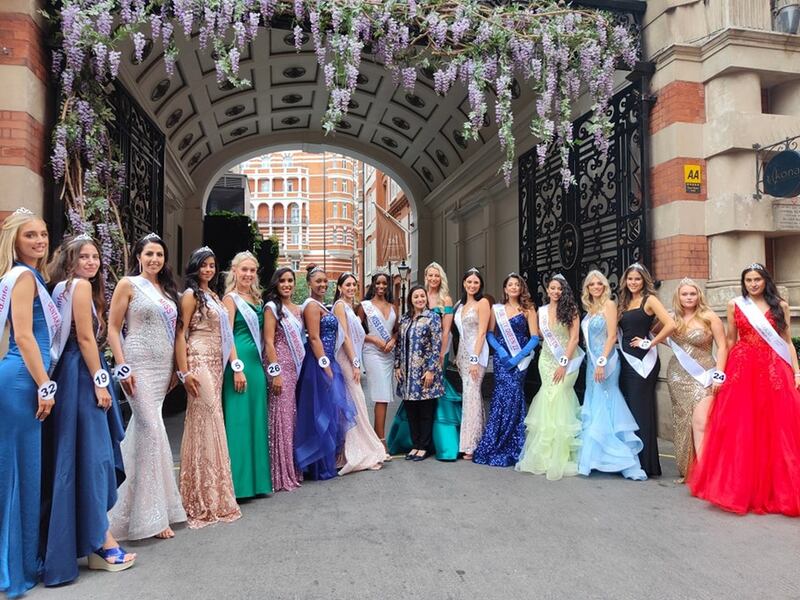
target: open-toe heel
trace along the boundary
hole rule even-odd
[[[124,560],[127,553],[122,547],[118,546],[107,549],[101,548],[88,556],[88,568],[94,570],[103,570],[111,572],[118,572],[129,568],[133,566],[135,562],[135,558],[127,562]],[[109,557],[113,559],[113,562],[108,562]]]

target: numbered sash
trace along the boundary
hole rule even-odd
[[[244,319],[258,350],[259,356],[263,357],[263,347],[261,331],[257,314],[247,302],[237,293],[233,292],[228,294],[233,300],[237,309]]]
[[[496,322],[501,334],[512,357],[516,357],[522,350],[518,340],[510,324],[510,320],[507,316],[505,308],[503,304],[494,304],[493,309]],[[534,356],[535,351],[529,355],[518,363],[517,367],[521,372],[527,369]]]
[[[459,305],[455,312],[454,321],[458,330],[462,340],[466,340],[466,339],[463,333],[463,326],[462,319],[463,305],[459,304]],[[489,350],[488,344],[485,340],[478,356],[478,364],[485,368],[488,366]],[[474,348],[469,348],[469,354],[473,355]],[[472,310],[478,310],[476,308]]]
[[[338,318],[337,321],[337,339],[335,344],[334,353],[335,354],[343,344],[345,339],[345,332],[343,328],[338,325]],[[330,312],[324,304],[310,297],[305,300],[301,306],[301,309],[304,311],[307,306],[311,303],[316,303],[322,310],[324,314],[330,314]]]
[[[657,348],[653,346],[648,350],[643,359],[640,359],[626,352],[623,346],[623,339],[622,332],[618,330],[618,346],[621,353],[630,366],[644,379],[648,377],[656,363],[658,356]]]
[[[177,315],[177,309],[174,303],[157,290],[151,282],[142,276],[132,276],[128,278],[143,294],[160,308],[160,315],[168,334],[170,340],[174,342],[176,329]]]
[[[770,323],[766,317],[749,297],[738,296],[734,301],[752,326],[774,351],[781,358],[791,367],[792,365],[791,356],[788,344],[778,333]]]
[[[548,309],[549,303],[538,309],[538,319],[540,331],[552,355],[558,360],[563,356],[566,356],[566,351],[549,326]],[[568,375],[579,369],[585,355],[584,351],[580,347],[576,347],[575,353],[575,357],[570,360],[566,367]]]
[[[305,333],[302,321],[297,318],[290,310],[283,306],[282,309],[282,319],[280,319],[280,324],[285,335],[298,376],[299,375],[305,355],[305,347],[304,343]],[[270,309],[278,320],[277,307],[274,302],[268,302],[266,306]]]
[[[605,318],[600,315],[595,315],[591,316],[587,313],[582,320],[581,327],[586,343],[586,350],[592,365],[596,365],[598,357],[594,355],[591,349],[591,344],[589,334],[589,323],[593,316],[601,316],[605,321]],[[616,352],[612,351],[610,355],[607,359],[606,370],[606,379],[608,374],[612,373],[616,367],[618,358]]]
[[[204,295],[207,306],[211,308],[217,312],[220,324],[221,338],[222,346],[221,350],[222,354],[222,367],[224,369],[230,358],[234,343],[233,331],[229,319],[229,314],[226,308],[211,295],[200,290],[200,293]]]
[[[61,317],[58,308],[45,287],[38,277],[35,277],[37,288],[38,297],[40,301],[47,326],[50,343],[51,365],[59,358],[55,348],[55,342],[58,338],[61,325]],[[20,275],[33,270],[19,265],[12,268],[0,281],[0,335],[4,331],[10,310],[12,290]]]
[[[369,323],[380,338],[386,343],[391,339],[391,334],[387,329],[383,316],[377,308],[368,300],[364,300],[361,304],[367,317]],[[393,310],[392,306],[389,311]]]
[[[713,368],[707,370],[703,367],[678,344],[670,338],[666,340],[673,351],[678,361],[684,370],[704,387],[708,387],[713,384],[712,377],[715,369]]]
[[[54,361],[60,357],[65,347],[69,337],[72,321],[72,311],[74,292],[75,287],[77,283],[77,279],[73,279],[69,288],[66,288],[66,281],[59,282],[55,287],[52,294],[53,300],[58,308],[61,319],[61,324],[57,336],[52,342],[51,355],[54,351],[58,352],[54,355]],[[92,315],[97,316],[96,307],[92,301]]]

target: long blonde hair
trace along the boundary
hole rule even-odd
[[[586,276],[582,285],[582,289],[581,300],[584,308],[589,314],[593,315],[601,312],[606,302],[611,298],[611,291],[610,284],[606,276],[598,270],[591,270]],[[597,301],[593,296],[589,293],[588,286],[594,278],[601,280],[600,281],[604,286],[604,292]]]
[[[442,266],[438,263],[434,261],[427,265],[423,273],[425,279],[428,269],[436,269],[440,276],[440,285],[438,291],[439,307],[444,307],[444,298],[450,295],[448,280],[445,272]],[[425,284],[426,293],[428,293],[427,282]]]
[[[43,219],[29,212],[21,211],[13,213],[6,218],[0,229],[0,277],[4,276],[13,268],[15,259],[17,261],[16,247],[16,243],[19,230],[23,225],[32,221],[37,220],[44,223]],[[36,261],[36,269],[41,274],[45,281],[49,281],[48,275],[46,269],[48,257],[46,255]]]
[[[254,262],[256,266],[256,274],[250,288],[250,292],[253,297],[260,302],[262,295],[262,289],[259,282],[258,273],[259,263],[257,258],[250,251],[243,251],[236,254],[231,261],[230,267],[226,274],[225,281],[225,295],[236,290],[237,282],[235,271],[242,262],[246,260],[250,260]]]
[[[684,320],[684,310],[680,302],[680,292],[681,288],[687,286],[694,287],[698,294],[697,305],[694,317],[702,323],[706,331],[711,331],[711,310],[707,303],[704,293],[698,284],[690,278],[684,278],[679,283],[674,292],[672,301],[674,320],[676,327],[676,334],[683,335],[686,331],[689,323]]]

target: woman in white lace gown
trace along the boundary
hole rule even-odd
[[[187,521],[173,470],[173,459],[162,415],[162,406],[174,371],[173,364],[177,294],[175,284],[168,266],[166,246],[158,236],[151,234],[138,242],[134,248],[135,262],[132,275],[121,280],[115,289],[110,309],[108,339],[117,366],[115,370],[130,404],[133,414],[121,446],[127,478],[119,489],[117,502],[110,514],[111,532],[118,539],[133,540],[151,537],[167,538],[175,536],[169,524]],[[124,341],[121,335],[123,324],[128,325]]]

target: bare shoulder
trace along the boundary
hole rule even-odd
[[[447,307],[452,307],[453,305],[453,301],[451,296],[447,295],[442,298],[443,305]]]

